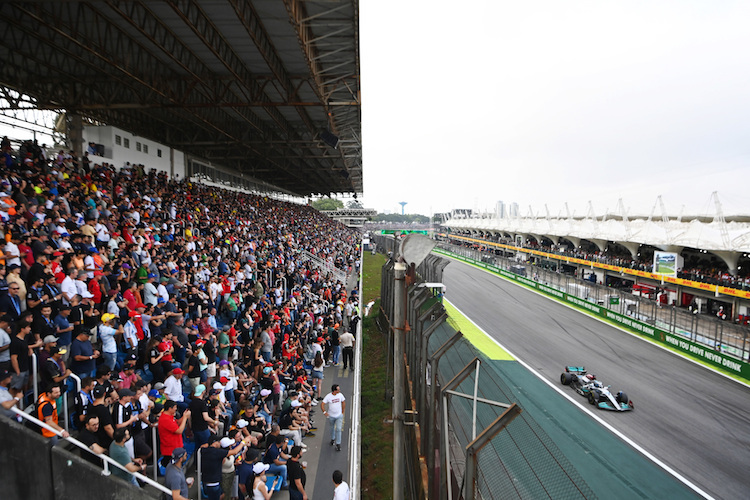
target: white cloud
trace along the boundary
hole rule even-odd
[[[380,210],[398,210],[397,201],[408,201],[407,211],[425,213],[459,207],[491,209],[497,200],[517,201],[525,214],[528,204],[542,211],[546,202],[555,214],[566,200],[580,213],[591,199],[598,211],[614,207],[619,196],[632,208],[649,212],[660,193],[671,211],[701,212],[713,191],[718,190],[727,212],[750,212],[741,194],[749,178],[750,147],[746,138],[750,123],[750,66],[748,62],[750,4],[743,2],[658,2],[536,1],[406,2],[387,0],[361,1],[361,33],[365,204]]]

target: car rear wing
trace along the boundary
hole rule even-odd
[[[565,371],[569,373],[583,374],[587,373],[585,367],[579,366],[565,366]]]

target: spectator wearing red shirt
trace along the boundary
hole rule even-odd
[[[182,435],[185,429],[186,424],[190,417],[191,413],[189,409],[185,410],[179,420],[175,417],[177,411],[177,403],[168,399],[164,404],[164,408],[158,420],[158,429],[160,441],[160,447],[162,458],[162,464],[167,465],[171,459],[171,456],[174,449],[184,447]]]

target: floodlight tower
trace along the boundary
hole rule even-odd
[[[409,202],[399,202],[400,206],[401,204],[402,211],[402,215],[404,215],[404,209],[405,205]]]

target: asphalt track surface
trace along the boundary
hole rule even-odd
[[[528,364],[548,380],[562,387],[558,378],[566,365],[584,366],[615,391],[624,390],[635,404],[635,411],[624,413],[595,411],[599,417],[699,488],[715,498],[735,499],[750,497],[750,388],[614,327],[483,270],[452,260],[445,270],[443,281],[447,288],[446,298],[517,357]],[[566,388],[584,403],[585,399]]]

